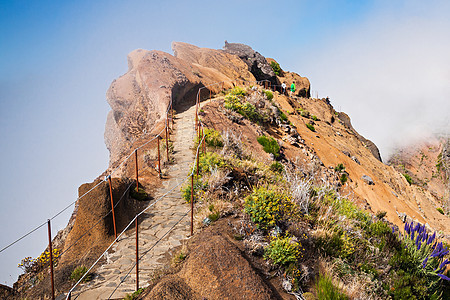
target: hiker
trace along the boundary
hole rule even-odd
[[[295,88],[295,84],[294,81],[291,85],[290,90],[291,93],[290,94],[292,97],[292,93],[295,93],[296,87]]]
[[[286,84],[283,82],[281,86],[282,88],[282,94],[286,94]]]

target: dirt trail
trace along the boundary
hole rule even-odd
[[[139,227],[139,249],[140,255],[148,251],[139,263],[139,280],[141,288],[147,286],[147,281],[155,270],[164,267],[164,254],[176,247],[181,245],[181,241],[186,238],[189,233],[189,215],[185,215],[189,210],[189,206],[182,199],[179,185],[189,173],[194,157],[192,149],[193,145],[195,114],[195,105],[177,114],[173,137],[175,163],[169,166],[167,172],[169,176],[155,194],[153,203],[166,193],[173,189],[168,195],[153,205],[142,218]],[[135,263],[135,231],[133,230],[125,233],[113,247],[111,252],[106,257],[107,262],[98,269],[93,280],[77,289],[72,295],[75,296],[82,292],[77,299],[107,299]],[[135,268],[115,292],[111,299],[122,299],[128,293],[134,292],[136,288]],[[175,224],[174,228],[167,236],[166,234]],[[155,247],[154,245],[161,237],[162,239]],[[179,223],[175,225],[180,219]]]

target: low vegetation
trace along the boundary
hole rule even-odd
[[[257,138],[258,143],[262,145],[265,152],[269,153],[274,155],[274,157],[278,157],[280,154],[280,147],[278,143],[273,137],[261,136]]]
[[[92,279],[91,274],[87,274],[85,277],[84,275],[86,274],[88,270],[86,266],[77,266],[73,271],[70,276],[70,278],[73,282],[77,282],[82,278],[83,278],[82,282],[87,282],[91,280]],[[84,276],[84,279],[83,277]]]

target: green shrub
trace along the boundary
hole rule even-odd
[[[133,300],[137,298],[144,290],[145,289],[140,288],[140,289],[136,291],[131,294],[126,294],[125,298],[123,299],[126,300]]]
[[[256,122],[262,120],[263,120],[263,116],[260,115],[256,109],[256,107],[250,103],[247,102],[243,103],[243,99],[242,101],[239,96],[229,94],[225,96],[224,108],[232,110],[240,114],[251,121]]]
[[[188,203],[192,202],[191,201],[191,183],[189,180],[189,183],[183,186],[181,189],[182,196],[184,200]],[[202,190],[204,188],[204,184],[198,179],[194,179],[193,189],[194,191],[194,196],[196,195],[198,191]],[[194,204],[196,201],[196,197],[194,197]]]
[[[342,173],[340,177],[340,181],[343,186],[347,181],[348,179],[348,177],[346,173]]]
[[[269,168],[272,172],[279,173],[283,173],[284,169],[284,165],[279,162],[276,161],[272,163]]]
[[[316,289],[318,300],[342,300],[349,299],[346,295],[341,292],[338,288],[334,286],[331,280],[328,276],[321,274],[320,273],[318,279],[317,277],[316,285]]]
[[[130,192],[130,196],[135,199],[139,201],[144,201],[149,199],[149,196],[142,187],[139,187],[139,189],[137,192],[136,187],[135,185],[131,190]]]
[[[277,221],[281,220],[283,215],[289,208],[290,201],[286,196],[275,191],[264,187],[261,187],[254,190],[251,195],[250,195],[245,198],[244,209],[246,213],[250,215],[251,220],[256,224],[258,228],[267,229],[276,225]]]
[[[314,115],[313,114],[311,118],[315,121],[318,121],[318,117]]]
[[[212,222],[213,222],[217,221],[220,217],[220,211],[216,210],[213,204],[210,204],[208,208],[211,213],[211,214],[208,215],[208,217],[211,221]]]
[[[368,230],[370,234],[371,235],[380,237],[390,233],[392,229],[390,227],[388,224],[380,220],[377,221],[369,225],[369,229]]]
[[[344,170],[345,170],[345,166],[341,163],[337,165],[334,170],[336,171],[334,172],[340,172]]]
[[[306,124],[305,124],[307,128],[314,132],[315,132],[315,130],[314,126],[308,123]]]
[[[411,186],[412,183],[412,178],[409,176],[411,175],[409,175],[405,173],[404,175],[403,173],[403,175],[407,181]]]
[[[230,90],[229,94],[237,96],[242,96],[242,97],[246,95],[247,94],[246,90],[238,86],[235,86],[234,88]]]
[[[281,72],[281,68],[279,64],[277,62],[273,61],[270,64],[270,65],[276,76],[280,76]]]
[[[273,154],[275,157],[279,157],[280,147],[277,141],[272,137],[261,136],[257,138],[258,143],[262,145],[265,152]]]
[[[301,245],[299,242],[293,241],[291,237],[276,237],[271,240],[269,246],[265,249],[264,258],[266,259],[270,259],[273,264],[281,266],[286,266],[297,261],[301,256]]]
[[[437,208],[437,211],[443,215],[445,215],[445,214],[442,208]]]
[[[70,279],[76,282],[78,282],[88,270],[86,266],[77,266],[73,271],[70,276]],[[87,282],[91,280],[91,274],[89,274],[85,276],[82,282]]]
[[[309,111],[303,109],[299,109],[297,110],[301,116],[306,118],[310,118],[310,114]]]
[[[269,101],[273,99],[273,94],[272,92],[268,90],[264,90],[264,92],[266,96],[267,100],[269,100]]]
[[[208,128],[207,127],[204,131],[205,138],[205,142],[208,146],[213,147],[223,147],[223,140],[220,132],[216,130]]]
[[[281,120],[286,122],[287,120],[288,122],[288,117],[284,113],[280,111],[280,118]]]
[[[223,157],[217,153],[213,152],[205,152],[207,153],[202,153],[199,158],[199,172],[201,173],[210,172],[215,168],[224,168],[228,166]]]

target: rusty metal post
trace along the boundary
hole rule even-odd
[[[171,105],[171,109],[172,123],[172,131],[174,128],[174,115],[173,106],[173,102]]]
[[[157,139],[157,145],[158,161],[158,170],[159,176],[161,179],[161,166],[160,149],[160,143],[159,138],[160,140],[160,136],[158,136]]]
[[[198,121],[198,103],[199,97],[200,91],[197,97],[196,107],[195,120],[195,128],[197,131]]]
[[[111,201],[112,215],[113,219],[113,223],[115,238],[117,239],[116,223],[115,220],[114,204],[113,200],[112,185],[111,174],[108,178],[109,183],[110,197]]]
[[[136,291],[140,290],[139,289],[139,255],[138,244],[139,240],[138,235],[138,219],[139,215],[137,215],[135,220],[136,236]]]
[[[48,226],[48,234],[49,244],[50,262],[50,266],[51,280],[52,298],[53,300],[55,299],[54,284],[54,280],[53,261],[52,244],[51,233],[51,229],[50,220],[49,218],[47,222]]]
[[[191,222],[190,233],[192,237],[193,235],[193,212],[194,204],[193,206],[194,200],[193,192],[194,194],[193,183],[194,185],[193,179],[194,175],[192,173],[191,178]]]
[[[167,126],[166,127],[166,150],[167,162],[169,162],[169,130]]]
[[[135,152],[135,161],[136,177],[136,191],[139,192],[139,184],[138,169],[139,171],[138,166],[138,149],[136,149]]]
[[[200,147],[197,148],[196,159],[197,161],[196,165],[197,163],[197,172],[196,170],[197,180],[199,176],[199,155],[201,145],[199,145]]]

